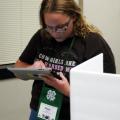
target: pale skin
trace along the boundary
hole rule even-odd
[[[43,76],[43,79],[45,83],[55,88],[65,95],[68,96],[70,95],[70,86],[67,79],[63,74],[62,71],[60,74],[61,80],[58,79],[54,77],[50,76]],[[45,13],[44,16],[44,18],[46,25],[53,27],[55,27],[59,25],[63,24],[70,19],[70,17],[64,14],[58,13]],[[54,32],[48,32],[50,33],[52,37],[54,37],[57,42],[61,42],[65,40],[68,37],[72,35],[73,25],[74,20],[72,17],[71,20],[66,31],[63,33],[62,34]],[[43,62],[41,61],[37,61],[33,63],[35,64],[31,65],[29,64],[21,61],[19,60],[18,59],[15,65],[17,67],[30,67],[41,68],[45,68],[45,66]]]

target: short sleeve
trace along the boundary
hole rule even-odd
[[[39,44],[40,46],[40,38],[41,40],[40,34],[40,30],[38,30],[33,36],[29,42],[24,50],[19,58],[19,60],[22,60],[20,61],[25,62],[29,64],[33,64],[35,58],[37,53],[38,45]]]
[[[116,69],[115,64],[114,56],[110,47],[103,37],[99,34],[95,33],[91,33],[85,40],[86,47],[85,54],[85,58],[88,59],[89,59],[101,53],[103,53],[104,67],[104,72],[109,73],[116,73]]]

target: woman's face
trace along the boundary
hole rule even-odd
[[[58,13],[45,13],[44,16],[44,18],[46,26],[46,30],[50,33],[53,38],[55,38],[56,41],[60,42],[64,41],[67,37],[71,36],[73,31],[73,18],[71,18],[68,16],[64,14]]]

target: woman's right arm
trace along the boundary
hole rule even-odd
[[[19,60],[17,60],[15,64],[15,67],[30,67],[32,65],[27,63],[26,63]]]
[[[35,61],[33,64],[29,64],[21,61],[19,60],[17,60],[16,64],[15,62],[15,67],[27,67],[40,68],[45,68],[45,64],[40,60],[39,61]]]

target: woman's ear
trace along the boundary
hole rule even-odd
[[[72,15],[72,21],[75,22],[77,18],[76,18],[75,14],[73,17]]]

